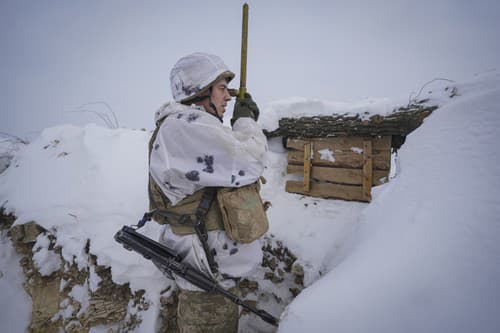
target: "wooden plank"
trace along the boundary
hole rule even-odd
[[[363,171],[360,169],[336,168],[331,167],[311,166],[310,178],[316,180],[336,183],[340,184],[357,185],[362,185],[363,179]],[[373,170],[372,186],[377,186],[388,182],[389,170]],[[287,173],[292,174],[304,174],[304,167],[301,165],[287,165]]]
[[[363,148],[363,142],[367,140],[372,140],[372,151],[375,152],[391,149],[391,136],[375,137],[374,138],[368,137],[356,137],[353,136],[349,137],[319,138],[306,139],[290,138],[287,141],[287,148],[303,151],[305,143],[313,142],[316,151],[324,149],[330,149],[334,151],[361,151]]]
[[[286,181],[286,191],[288,192],[302,194],[315,197],[329,198],[333,198],[353,201],[366,201],[362,193],[362,187],[360,186],[344,185],[328,183],[318,183],[312,182],[310,185],[310,191],[306,193],[303,189],[302,182],[298,181]]]
[[[312,143],[308,143],[304,145],[303,162],[304,160],[303,175],[303,187],[305,192],[309,192],[310,188],[310,183],[311,161],[311,157],[313,149],[312,147]]]
[[[363,176],[362,193],[364,201],[371,201],[372,174],[372,143],[369,139],[363,143]]]
[[[315,151],[313,155],[312,166],[324,166],[344,168],[356,168],[363,169],[363,155],[352,151],[348,152],[340,152],[330,151],[330,155],[333,159],[327,159],[318,152],[315,147]],[[380,151],[376,153],[372,153],[373,168],[376,170],[390,170],[390,160],[391,156],[390,151]],[[303,165],[303,159],[304,155],[302,151],[288,151],[288,164],[295,165]]]

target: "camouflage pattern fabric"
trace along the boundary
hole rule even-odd
[[[181,290],[179,294],[177,313],[177,321],[180,333],[236,333],[238,330],[238,306],[226,298],[218,294],[199,291]]]
[[[200,190],[185,198],[173,206],[170,201],[162,191],[150,174],[149,176],[148,192],[149,196],[149,204],[150,210],[159,209],[163,211],[176,214],[180,216],[184,214],[190,215],[194,215],[202,197],[203,191]],[[207,214],[205,222],[208,231],[215,230],[224,230],[224,226],[222,222],[221,212],[214,200]],[[173,232],[179,235],[194,234],[195,230],[192,226],[179,224],[172,219],[168,219],[162,216],[157,215],[153,217],[159,224],[170,224]],[[153,148],[153,144],[161,126],[166,117],[161,119],[157,122],[155,131],[153,133],[149,143],[149,156],[151,156],[151,152]]]
[[[265,210],[259,192],[260,186],[258,182],[238,188],[223,188],[218,191],[217,195],[217,199],[221,212],[225,230],[228,236],[233,240],[240,243],[250,243],[258,239],[268,230],[269,226]]]

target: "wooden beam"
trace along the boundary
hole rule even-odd
[[[304,192],[302,181],[286,181],[286,191],[288,192],[302,194],[315,197],[332,198],[355,201],[367,201],[363,195],[361,186],[344,185],[328,183],[318,183],[312,182],[310,185],[310,192]]]
[[[356,169],[340,168],[316,166],[311,166],[310,178],[319,181],[333,182],[338,184],[357,185],[363,185],[363,173],[362,169]],[[372,186],[377,186],[386,183],[388,180],[389,174],[389,170],[373,170],[373,175]],[[292,174],[304,174],[304,169],[303,165],[287,165],[287,173]]]
[[[372,152],[385,151],[391,151],[391,136],[375,137],[374,138],[368,137],[350,137],[320,138],[288,138],[286,146],[288,148],[296,150],[303,151],[305,143],[313,142],[316,151],[324,149],[332,149],[336,151],[361,151],[363,148],[363,142],[367,140],[372,140]]]
[[[373,165],[372,160],[372,143],[369,139],[363,143],[363,178],[362,193],[364,201],[371,201],[371,197],[372,177],[373,176],[372,171],[373,170],[372,165]]]
[[[303,148],[304,148],[303,159],[304,164],[303,165],[303,187],[305,192],[309,192],[310,188],[310,183],[311,165],[312,155],[311,157],[313,150],[312,143],[306,143]]]
[[[339,152],[331,151],[335,161],[326,159],[322,159],[320,154],[315,150],[312,162],[312,166],[320,166],[346,168],[356,168],[363,169],[363,154],[359,154],[352,151],[348,152]],[[373,168],[377,170],[390,170],[390,158],[391,156],[390,151],[382,151],[372,155],[373,163]],[[299,151],[288,151],[288,164],[295,165],[303,165],[304,152]]]

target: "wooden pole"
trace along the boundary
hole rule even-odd
[[[248,31],[248,17],[249,7],[247,3],[243,4],[242,21],[242,30],[241,53],[240,76],[240,86],[238,94],[238,98],[242,99],[245,98],[246,88],[247,61],[247,53]]]
[[[304,145],[304,166],[303,187],[305,192],[309,192],[310,190],[310,182],[311,168],[311,164],[313,152],[313,143],[308,143]]]
[[[363,141],[363,174],[362,195],[364,200],[369,202],[371,199],[372,175],[373,170],[372,155],[372,144],[371,140],[369,141]]]

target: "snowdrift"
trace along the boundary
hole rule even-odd
[[[500,139],[500,76],[494,73],[457,86],[460,95],[452,99],[426,119],[423,125],[408,137],[399,154],[400,166],[398,176],[380,190],[371,204],[362,214],[359,231],[344,249],[348,252],[342,261],[332,268],[329,273],[299,295],[286,311],[278,332],[498,332],[500,328],[498,309],[500,301],[500,176],[498,143]]]

